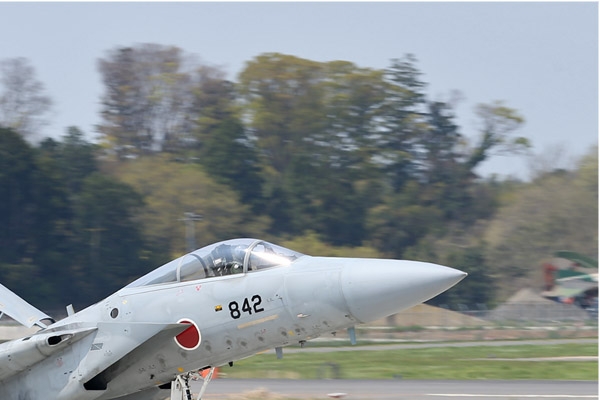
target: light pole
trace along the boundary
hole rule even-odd
[[[195,230],[195,221],[199,221],[202,220],[202,215],[191,212],[184,212],[184,218],[178,220],[185,222],[186,230],[186,237],[187,251],[190,252],[196,249]]]

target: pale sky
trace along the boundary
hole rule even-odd
[[[456,109],[461,132],[471,139],[478,133],[474,105],[499,100],[523,114],[527,122],[516,134],[529,138],[536,153],[555,151],[558,146],[563,146],[566,154],[557,163],[567,163],[598,143],[598,4],[594,2],[472,3],[391,2],[373,3],[272,3],[195,3],[0,3],[0,59],[24,57],[29,60],[54,103],[54,112],[43,136],[61,137],[69,126],[79,126],[92,140],[96,135],[93,127],[100,122],[99,103],[103,90],[96,62],[111,49],[142,43],[153,43],[178,46],[187,53],[196,55],[203,63],[222,66],[234,82],[246,62],[263,53],[279,52],[317,61],[346,60],[363,67],[382,69],[390,66],[390,60],[410,53],[415,54],[431,99],[449,100],[452,90],[460,90],[464,99]],[[498,156],[482,165],[481,173],[529,177],[526,158]]]

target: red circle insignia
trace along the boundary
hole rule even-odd
[[[201,335],[198,326],[190,319],[183,318],[178,321],[178,323],[186,324],[190,326],[174,338],[175,342],[182,348],[186,350],[194,350],[198,348],[201,342]]]

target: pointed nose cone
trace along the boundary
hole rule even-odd
[[[412,261],[357,259],[352,259],[343,267],[341,275],[341,285],[343,294],[350,312],[355,318],[364,323],[378,319],[398,312],[428,300],[453,286],[463,279],[468,274],[459,270],[435,264]]]

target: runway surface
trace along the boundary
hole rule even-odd
[[[422,380],[271,380],[241,379],[219,379],[211,382],[202,400],[233,399],[241,399],[246,394],[263,390],[286,397],[298,399],[317,399],[340,398],[351,400],[417,399],[426,400],[460,399],[477,400],[504,399],[508,400],[531,399],[598,399],[598,382],[584,381],[490,381],[486,380],[476,381]],[[192,387],[193,391],[198,391],[200,383],[196,382]],[[256,400],[261,397],[251,397]]]
[[[536,340],[503,340],[481,341],[456,342],[420,343],[404,343],[375,345],[357,346],[333,347],[311,347],[311,342],[307,343],[305,348],[291,347],[287,347],[283,349],[284,354],[299,353],[309,353],[369,351],[382,351],[408,349],[419,349],[442,348],[451,347],[456,348],[485,346],[486,347],[521,346],[538,345],[584,344],[598,344],[598,338],[580,338],[578,339],[558,339]],[[270,352],[275,353],[274,349]]]

